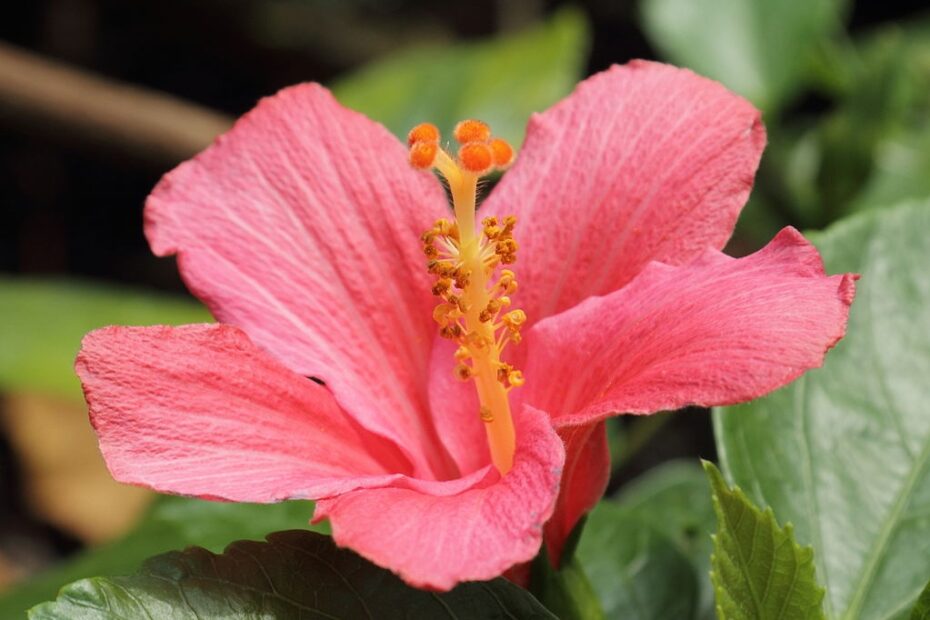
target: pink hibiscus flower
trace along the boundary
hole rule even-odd
[[[556,562],[567,533],[601,496],[609,472],[603,420],[614,413],[648,413],[693,404],[729,404],[760,396],[821,363],[825,352],[843,336],[855,276],[825,276],[817,251],[792,229],[785,229],[763,250],[740,260],[720,254],[749,192],[766,137],[756,109],[718,84],[683,70],[652,62],[636,62],[594,75],[548,112],[532,117],[519,159],[475,214],[476,181],[485,170],[508,164],[510,148],[477,121],[460,124],[458,158],[441,149],[436,129],[426,124],[413,131],[409,151],[380,125],[340,106],[321,85],[297,85],[265,100],[206,151],[163,177],[146,204],[146,233],[156,255],[176,255],[184,280],[221,323],[175,327],[108,327],[87,335],[76,363],[102,450],[114,478],[165,492],[241,502],[316,499],[315,519],[329,518],[335,540],[418,586],[447,590],[460,581],[489,579],[535,556],[544,537]],[[435,168],[445,177],[455,204],[455,222],[435,175],[415,168]]]

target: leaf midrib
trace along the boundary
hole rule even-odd
[[[876,544],[872,548],[868,561],[860,579],[855,588],[855,594],[843,618],[847,620],[857,620],[867,596],[873,586],[879,563],[884,557],[884,552],[907,504],[918,481],[924,474],[930,461],[930,442],[926,442],[905,484],[897,496],[893,509],[886,520]]]

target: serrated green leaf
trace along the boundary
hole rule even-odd
[[[582,74],[588,50],[588,28],[581,12],[563,9],[546,22],[528,30],[479,43],[466,43],[448,46],[413,49],[376,62],[332,84],[333,91],[343,104],[385,124],[395,135],[404,136],[416,124],[426,121],[433,122],[448,136],[456,122],[466,118],[479,118],[489,123],[495,133],[516,145],[521,142],[526,122],[532,112],[543,110],[570,92]]]
[[[720,81],[735,91],[747,97],[767,112],[778,110],[802,85],[818,44],[839,29],[846,2],[841,0],[644,0],[640,4],[642,28],[669,60]]]
[[[742,486],[757,503],[771,506],[779,517],[795,524],[797,540],[816,549],[817,574],[827,589],[826,610],[830,617],[861,620],[905,617],[924,586],[930,567],[930,420],[927,410],[930,391],[930,283],[927,273],[930,258],[930,201],[866,213],[839,223],[814,238],[830,273],[850,271],[862,273],[845,338],[828,354],[823,368],[808,373],[790,386],[755,402],[714,412],[715,430],[721,462],[733,482]]]
[[[198,304],[181,297],[71,280],[39,280],[2,276],[0,282],[0,391],[34,391],[74,399],[81,399],[80,385],[73,371],[74,359],[84,334],[96,328],[113,324],[132,325],[177,324],[213,321],[208,312]]]
[[[910,615],[909,620],[930,620],[930,583],[929,581],[918,599]]]
[[[37,576],[21,586],[0,597],[0,618],[21,618],[27,609],[54,596],[60,587],[69,582],[96,575],[127,574],[137,570],[146,558],[156,554],[193,545],[199,545],[218,552],[231,541],[241,539],[261,539],[270,532],[306,526],[313,511],[312,502],[296,501],[267,505],[225,503],[178,497],[162,496],[153,505],[138,526],[122,539],[84,552],[63,564]],[[313,527],[319,531],[327,531],[325,524]]]
[[[707,461],[704,467],[711,484],[714,507],[718,520],[718,528],[714,538],[711,578],[715,588],[718,617],[722,620],[810,620],[824,617],[822,604],[825,590],[816,582],[812,548],[799,546],[795,541],[791,525],[780,528],[770,507],[760,511],[738,487],[729,488],[718,469]]]
[[[387,570],[374,566],[347,549],[338,549],[329,537],[305,531],[288,531],[269,535],[266,542],[241,541],[231,544],[221,556],[198,547],[151,558],[137,575],[125,577],[102,577],[79,581],[64,588],[56,601],[40,605],[29,612],[30,620],[113,620],[127,618],[227,619],[270,618],[281,620],[304,618],[478,618],[555,618],[526,591],[505,580],[463,584],[448,593],[437,593],[413,589]]]

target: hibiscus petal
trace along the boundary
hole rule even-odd
[[[456,463],[460,474],[468,474],[487,465],[491,460],[484,423],[480,420],[478,399],[474,381],[461,381],[454,376],[453,369],[455,364],[454,353],[459,345],[447,339],[437,338],[434,346],[429,384],[430,407],[437,430],[448,452]]]
[[[156,255],[178,254],[181,273],[191,290],[203,300],[220,321],[238,326],[297,373],[322,378],[344,408],[370,430],[394,439],[409,455],[422,475],[446,475],[446,461],[428,416],[425,380],[435,327],[431,319],[432,300],[419,235],[447,212],[445,195],[434,177],[410,169],[404,147],[382,126],[338,104],[329,92],[319,85],[307,84],[289,88],[263,101],[206,151],[167,174],[154,190],[146,205],[146,233]]]
[[[566,450],[566,460],[560,492],[553,515],[545,526],[545,539],[550,559],[554,566],[559,566],[565,542],[581,518],[592,509],[604,495],[610,476],[610,456],[607,441],[605,422],[601,421],[590,425],[564,427],[557,430]]]
[[[515,301],[526,310],[531,322],[572,307],[589,296],[606,294],[624,285],[652,259],[678,265],[694,259],[708,247],[721,248],[730,235],[739,212],[748,196],[766,138],[758,110],[719,84],[683,69],[652,62],[638,61],[614,67],[581,83],[572,95],[543,114],[531,117],[525,143],[515,164],[484,204],[481,213],[518,216],[516,236],[520,246],[516,268],[520,289]]]
[[[675,268],[654,262],[626,287],[607,296],[589,299],[571,310],[538,323],[528,334],[527,402],[551,412],[558,426],[589,423],[615,413],[647,413],[695,404],[709,406],[747,401],[784,385],[808,369],[820,365],[827,350],[843,336],[857,276],[850,274],[825,277],[819,253],[796,231],[787,227],[761,251],[739,260],[711,250],[690,265]]]
[[[445,487],[462,485],[457,481],[422,483],[410,480],[398,481],[389,488],[361,490],[318,502],[314,519],[330,518],[334,538],[338,544],[349,547],[375,563],[391,569],[413,586],[447,590],[462,581],[489,579],[498,576],[513,565],[530,560],[540,549],[543,525],[552,512],[558,490],[564,457],[561,441],[551,427],[546,413],[527,408],[514,416],[517,427],[517,448],[513,469],[502,478],[490,467],[471,476],[474,486],[451,493]]]
[[[240,329],[223,325],[195,325],[179,327],[105,328],[86,335],[76,363],[104,457],[115,479],[165,492],[244,502],[270,502],[293,498],[313,498],[389,481],[410,468],[391,443],[360,428],[342,411],[327,390],[307,378],[296,375],[253,344]]]

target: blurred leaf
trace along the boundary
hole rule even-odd
[[[579,543],[576,556],[600,599],[607,617],[713,618],[713,594],[708,575],[712,533],[715,519],[705,476],[696,463],[670,462],[649,471],[630,484],[618,498],[604,501],[590,514]]]
[[[578,561],[585,569],[603,608],[603,618],[636,618],[641,620],[673,618],[685,620],[696,617],[699,595],[699,586],[693,565],[677,546],[664,535],[614,502],[606,501],[598,505],[590,514],[578,548]]]
[[[846,0],[641,0],[642,26],[649,37],[668,59],[721,82],[738,93],[747,97],[766,112],[775,112],[803,86],[817,47],[840,28]]]
[[[231,541],[239,539],[260,539],[270,532],[284,529],[305,528],[312,513],[312,503],[299,501],[268,505],[222,503],[188,498],[162,496],[154,504],[146,517],[135,530],[120,540],[82,553],[58,567],[50,570],[0,598],[0,618],[20,618],[25,610],[45,600],[51,599],[63,584],[94,575],[126,574],[136,570],[146,558],[156,554],[197,544],[217,552]],[[321,524],[313,529],[327,531],[326,524]]]
[[[543,110],[570,92],[582,75],[588,50],[588,28],[580,11],[562,10],[540,25],[522,32],[482,42],[412,49],[371,64],[333,84],[333,91],[342,103],[383,123],[399,137],[405,137],[412,126],[425,121],[433,122],[448,136],[457,121],[468,118],[479,118],[490,124],[495,134],[509,140],[516,145],[521,143],[526,122],[532,112]]]
[[[57,601],[34,608],[28,616],[33,620],[64,620],[79,617],[86,620],[113,620],[125,618],[186,618],[202,620],[213,618],[374,618],[484,618],[493,617],[555,619],[528,592],[501,578],[487,582],[465,583],[446,593],[418,590],[404,584],[396,575],[367,562],[349,550],[337,548],[329,537],[305,531],[287,531],[269,535],[266,543],[241,541],[231,544],[221,556],[197,547],[149,559],[139,573],[129,577],[101,577],[73,583],[62,590]]]
[[[73,370],[74,359],[84,334],[98,327],[113,324],[133,325],[176,324],[212,321],[209,313],[200,305],[182,298],[130,289],[68,280],[32,280],[0,276],[0,390],[13,392],[34,391],[75,399],[81,398],[79,384]]]
[[[650,470],[624,488],[623,492],[612,501],[622,507],[626,513],[657,529],[671,541],[698,566],[698,571],[706,574],[711,550],[711,535],[714,529],[715,518],[705,476],[698,465],[689,461],[670,461]]]
[[[31,513],[87,542],[102,542],[123,534],[136,523],[153,496],[148,490],[118,483],[110,475],[99,451],[96,436],[89,422],[85,405],[76,401],[55,399],[33,394],[13,394],[6,397],[2,413],[3,429],[15,453],[23,475],[23,491]]]
[[[718,528],[714,538],[711,579],[715,587],[718,615],[722,620],[811,620],[824,617],[822,603],[825,592],[815,579],[812,548],[799,546],[794,539],[791,525],[780,528],[770,507],[760,511],[738,487],[732,489],[727,486],[719,470],[711,463],[705,461],[704,466],[711,484],[714,506],[718,521]]]
[[[530,590],[543,605],[561,620],[605,620],[605,616],[601,603],[584,569],[574,556],[574,549],[568,551],[568,547],[574,547],[574,543],[569,543],[563,555],[562,564],[557,570],[552,567],[546,549],[542,550],[533,561],[531,567]],[[577,535],[584,526],[584,521],[575,528],[573,536]]]
[[[912,130],[901,135],[888,139],[877,145],[874,156],[874,167],[866,183],[852,203],[849,210],[858,211],[880,208],[910,200],[930,197],[930,124],[916,131]]]
[[[877,152],[887,141],[912,133],[912,123],[918,120],[925,123],[925,114],[916,112],[929,101],[926,93],[930,86],[930,72],[919,71],[911,61],[912,44],[895,30],[875,37],[866,45],[857,47],[854,63],[856,68],[853,82],[837,108],[818,127],[820,150],[816,181],[823,216],[820,221],[810,223],[821,226],[836,219],[850,210],[850,204],[873,174]]]
[[[909,620],[930,620],[930,582],[928,582],[912,611]]]
[[[794,523],[798,540],[815,548],[818,576],[827,589],[827,612],[830,617],[862,620],[898,617],[914,604],[930,570],[930,418],[927,413],[930,391],[930,284],[926,273],[930,260],[930,201],[866,213],[837,224],[815,239],[830,272],[856,271],[862,274],[845,339],[828,354],[823,368],[809,372],[790,386],[752,403],[715,411],[715,429],[721,461],[732,480],[744,488],[756,503],[771,506],[779,518]]]

